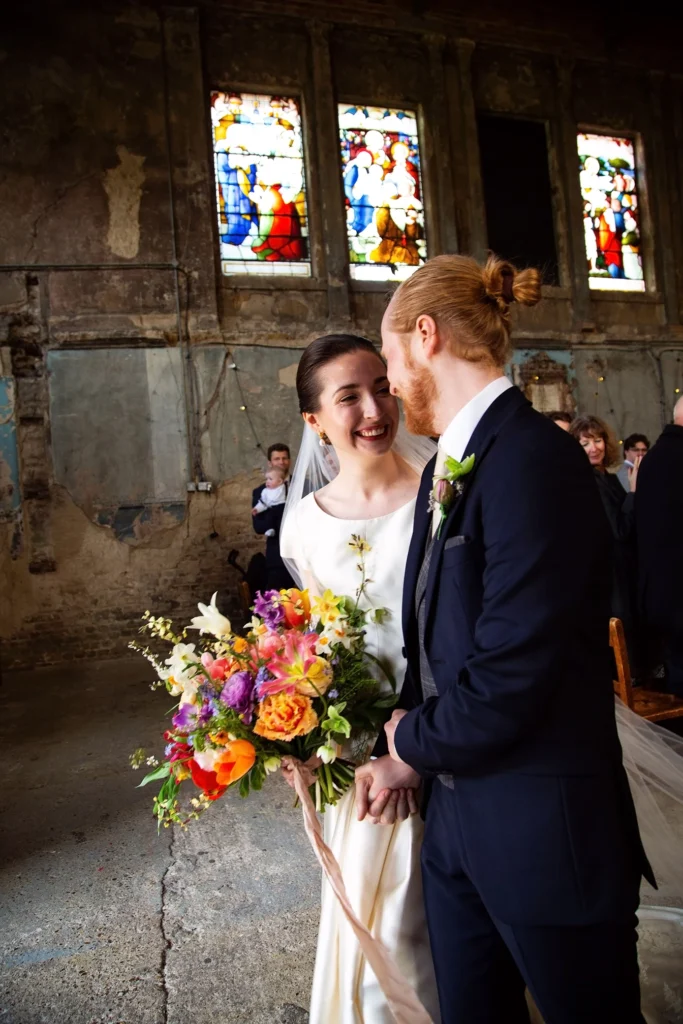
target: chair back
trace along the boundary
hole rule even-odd
[[[251,608],[251,600],[249,586],[246,579],[240,579],[238,582],[238,592],[243,613],[246,622],[250,618]]]
[[[610,621],[610,645],[613,650],[617,673],[617,679],[613,681],[614,691],[624,704],[633,710],[634,706],[634,701],[631,672],[622,620],[612,617]]]

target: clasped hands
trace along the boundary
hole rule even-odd
[[[375,824],[393,824],[398,820],[404,820],[418,811],[417,790],[420,784],[420,777],[411,767],[401,760],[396,751],[394,739],[395,730],[400,720],[408,712],[397,709],[385,726],[389,750],[389,754],[370,761],[356,770],[356,805],[359,822],[367,817]]]

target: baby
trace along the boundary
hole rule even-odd
[[[287,495],[286,491],[284,470],[276,467],[270,467],[265,474],[265,486],[262,491],[259,500],[252,510],[252,517],[270,508],[285,503]],[[264,535],[268,536],[275,536],[275,529],[268,529]]]

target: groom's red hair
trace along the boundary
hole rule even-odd
[[[541,299],[541,276],[538,270],[531,268],[519,271],[509,262],[491,254],[483,267],[471,257],[462,255],[441,255],[430,260],[398,287],[389,307],[389,318],[392,329],[399,333],[410,334],[415,328],[418,317],[425,314],[432,317],[440,330],[449,337],[455,356],[474,362],[488,362],[499,367],[504,366],[511,354],[509,306],[514,300],[528,306],[536,304]]]

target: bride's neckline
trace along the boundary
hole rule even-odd
[[[315,508],[323,515],[330,519],[340,522],[379,522],[389,518],[406,509],[415,503],[417,496],[412,498],[395,509],[381,516],[361,518],[357,517],[342,518],[331,514],[321,507],[317,500],[315,491],[311,495]]]

